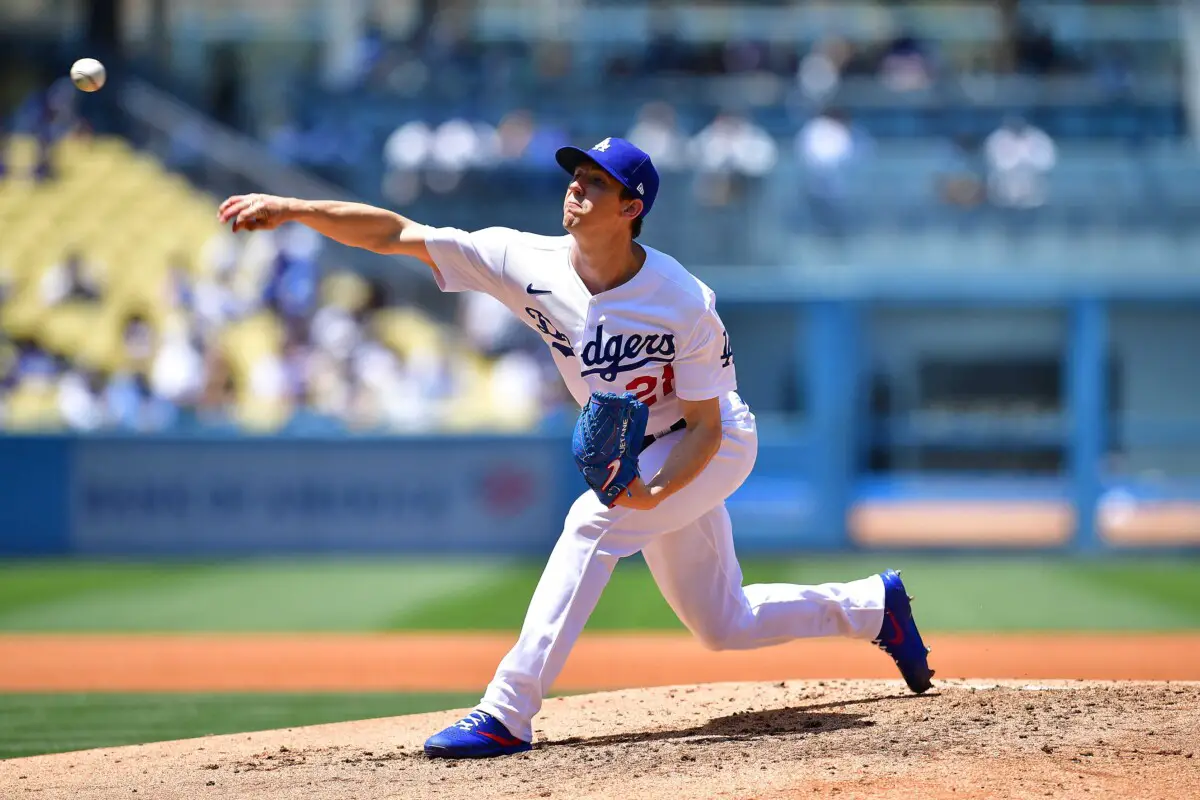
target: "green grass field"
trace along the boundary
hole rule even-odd
[[[157,632],[469,630],[516,630],[543,565],[519,561],[463,561],[395,558],[244,561],[205,563],[0,562],[0,632]],[[906,584],[917,597],[922,628],[931,631],[1200,631],[1200,558],[1133,558],[1086,560],[1061,557],[950,557],[865,555],[747,560],[743,565],[745,582],[819,582],[855,579],[890,566],[903,567]],[[233,695],[0,694],[0,758],[76,749],[430,711],[474,704],[478,695],[415,694]],[[590,622],[589,630],[682,630],[639,559],[621,563]]]
[[[370,693],[351,694],[68,694],[0,695],[0,759],[55,752],[302,726],[352,720],[393,716],[472,706],[480,695],[445,693],[415,694]]]
[[[541,563],[398,559],[246,561],[212,564],[150,564],[43,562],[0,562],[0,631],[130,631],[147,632],[467,630],[517,629],[542,567]],[[890,566],[902,567],[909,590],[919,598],[922,627],[934,631],[1091,630],[1174,630],[1200,628],[1200,559],[1156,558],[1087,561],[1060,557],[992,558],[870,555],[746,561],[743,565],[745,582],[822,582],[855,579]],[[593,630],[681,629],[640,560],[620,564],[588,627]]]

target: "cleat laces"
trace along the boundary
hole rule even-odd
[[[469,732],[473,730],[478,725],[482,724],[486,721],[486,717],[482,712],[474,711],[454,725],[464,731]]]

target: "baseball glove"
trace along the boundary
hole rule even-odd
[[[631,394],[618,395],[608,392],[594,392],[577,420],[572,439],[572,449],[576,464],[588,484],[604,504],[611,508],[619,496],[638,475],[638,460],[649,416],[648,407]]]

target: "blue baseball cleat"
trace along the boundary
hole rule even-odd
[[[532,750],[532,745],[513,736],[501,722],[489,714],[481,711],[473,711],[463,719],[431,737],[425,742],[424,750],[427,757],[460,759],[469,758],[485,758],[518,753]]]
[[[888,570],[880,574],[885,588],[884,619],[879,634],[873,642],[890,655],[895,662],[909,688],[915,693],[920,694],[931,688],[931,680],[935,672],[929,667],[927,655],[931,648],[927,648],[923,642],[912,615],[910,600],[898,571]]]

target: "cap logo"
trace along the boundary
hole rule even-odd
[[[644,184],[640,183],[639,183],[637,187],[637,190],[639,194],[644,195],[645,191],[644,190]]]
[[[596,151],[603,152],[607,151],[611,145],[611,137],[609,137],[595,145],[592,149]]]

